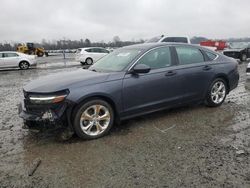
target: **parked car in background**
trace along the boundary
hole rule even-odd
[[[224,50],[223,53],[225,55],[231,57],[235,59],[239,59],[241,61],[246,61],[249,57],[250,59],[250,44],[248,43],[229,43],[229,49]]]
[[[249,79],[250,79],[250,64],[249,62],[247,68],[246,72]]]
[[[186,43],[191,44],[189,37],[173,37],[161,35],[161,36],[154,37],[146,41],[146,43],[150,43],[161,42],[173,42],[182,43]]]
[[[83,66],[85,64],[90,65],[94,63],[98,60],[100,59],[109,53],[109,51],[104,48],[98,47],[91,47],[87,48],[81,48],[77,49],[76,54],[76,58],[75,56],[76,61],[80,62]]]
[[[2,51],[4,52],[0,52],[0,68],[13,68],[18,67],[23,70],[25,70],[29,68],[31,66],[36,65],[36,56],[34,55],[28,55],[23,53],[10,51]]]
[[[114,123],[122,120],[168,108],[176,107],[187,104],[200,103],[204,103],[208,106],[212,107],[216,107],[221,105],[230,91],[237,87],[239,78],[238,65],[234,59],[225,56],[221,54],[199,46],[185,44],[171,43],[144,43],[144,44],[128,46],[116,50],[98,61],[87,70],[82,69],[70,72],[62,72],[44,77],[31,82],[23,88],[24,96],[20,110],[20,115],[25,121],[27,128],[37,128],[45,126],[44,122],[51,123],[50,127],[55,127],[59,125],[74,132],[80,137],[84,139],[93,139],[98,138],[107,134]]]

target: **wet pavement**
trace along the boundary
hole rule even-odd
[[[22,120],[18,117],[17,109],[22,93],[22,86],[29,81],[41,76],[56,72],[76,70],[82,67],[71,59],[66,61],[55,60],[51,56],[50,59],[43,58],[37,69],[32,69],[25,71],[16,70],[0,71],[0,187],[250,187],[250,92],[249,87],[250,81],[246,79],[245,71],[246,67],[245,63],[238,65],[241,76],[238,88],[231,92],[222,106],[217,108],[209,108],[202,105],[184,107],[155,113],[126,121],[114,127],[109,135],[100,139],[89,141],[83,141],[76,137],[64,143],[56,141],[54,133],[33,133],[22,129]],[[35,167],[37,160],[42,160],[33,175],[29,177],[29,172]],[[46,61],[54,62],[53,66]]]

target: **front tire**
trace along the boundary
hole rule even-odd
[[[83,139],[94,139],[99,138],[107,134],[113,125],[114,121],[114,112],[111,106],[105,101],[99,99],[95,99],[87,102],[77,108],[76,115],[75,113],[73,124],[75,131],[78,136]]]
[[[218,78],[214,80],[210,86],[206,97],[205,104],[210,107],[216,107],[221,105],[224,101],[226,97],[227,93],[227,86],[225,80],[221,78]]]
[[[26,61],[23,61],[19,63],[19,68],[22,70],[27,70],[29,68],[30,64]]]

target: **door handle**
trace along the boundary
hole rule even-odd
[[[175,72],[177,71],[169,71],[164,75],[167,76],[172,76],[178,73]]]
[[[203,67],[203,70],[207,71],[212,69],[212,67],[207,65]]]

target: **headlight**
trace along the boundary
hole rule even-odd
[[[67,97],[68,93],[63,94],[61,93],[62,94],[48,95],[30,95],[29,98],[30,102],[36,104],[52,104],[61,102]]]

